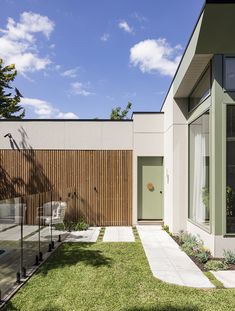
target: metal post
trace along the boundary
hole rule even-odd
[[[21,283],[20,272],[17,272],[16,275],[16,284],[20,284]]]
[[[21,274],[22,278],[26,278],[27,276],[26,272],[26,268],[24,267],[22,267]]]
[[[52,250],[51,242],[50,244],[49,242],[48,248],[48,252],[51,252]]]
[[[35,257],[35,265],[38,266],[39,264],[39,258],[37,254]]]
[[[51,244],[52,242],[52,231],[53,233],[52,228],[52,218],[53,220],[52,215],[52,206],[53,194],[51,190],[51,222],[50,226],[51,230]]]
[[[21,197],[20,213],[20,221],[21,231],[20,246],[20,269],[22,272],[23,268],[23,198]]]
[[[40,250],[39,255],[39,261],[43,261],[43,254]]]
[[[39,196],[39,200],[38,201],[39,205],[38,209],[39,217],[38,226],[39,224],[39,229],[38,233],[39,231],[38,240],[38,252],[39,254],[41,250],[40,245],[40,230],[41,216],[41,211],[40,202],[41,204],[40,199],[40,193]]]

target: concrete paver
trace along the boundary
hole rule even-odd
[[[225,288],[235,288],[235,271],[233,270],[229,270],[231,271],[211,271],[218,280],[223,284]]]
[[[118,227],[112,226],[110,227],[106,227],[105,229],[105,233],[103,238],[103,242],[135,242],[135,239],[133,234],[132,227],[126,227],[122,226]]]
[[[145,251],[151,270],[154,276],[159,279],[166,282],[178,285],[200,288],[214,288],[214,286],[209,280],[189,257],[182,251],[178,245],[166,232],[162,230],[162,227],[157,225],[153,226],[136,226]]]
[[[94,243],[96,242],[100,232],[100,227],[91,227],[87,230],[83,231],[76,231],[72,232],[65,238],[64,242],[87,242]]]

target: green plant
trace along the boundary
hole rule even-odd
[[[76,221],[69,219],[65,219],[63,223],[64,229],[65,230],[70,232],[71,231],[81,231],[86,230],[90,227],[89,226],[82,217],[78,221]],[[62,228],[62,223],[60,227],[59,225],[59,228]]]
[[[61,231],[65,230],[65,228],[64,223],[59,223],[54,225],[55,230]]]
[[[128,102],[128,103],[125,109],[121,110],[123,108],[119,107],[113,108],[110,115],[110,119],[113,120],[122,120],[127,119],[127,116],[132,107],[132,103]]]
[[[198,250],[199,251],[195,253],[195,257],[202,263],[206,263],[210,258],[211,256],[210,251],[206,249],[203,247],[202,247]]]
[[[187,255],[192,256],[194,255],[194,253],[192,245],[185,243],[187,244],[183,244],[181,247],[181,248]]]
[[[229,250],[227,252],[225,249],[223,254],[224,256],[224,262],[227,264],[235,264],[235,251]]]
[[[235,193],[230,186],[227,186],[226,189],[226,201],[227,215],[232,216],[232,212],[233,206],[235,199]]]
[[[228,268],[227,264],[222,261],[218,260],[211,260],[207,262],[204,266],[205,269],[208,270],[218,271],[219,270],[224,270],[228,269]]]
[[[197,237],[194,236],[189,233],[182,231],[180,231],[179,236],[179,240],[180,244],[188,244],[193,246],[197,245]]]
[[[169,228],[169,226],[168,225],[164,225],[163,224],[162,229],[168,233],[169,234],[170,233]]]
[[[21,97],[23,97],[20,92],[16,87],[14,88],[11,84],[14,80],[17,75],[17,70],[15,69],[15,65],[13,64],[6,66],[3,65],[3,61],[0,57],[0,119],[21,119],[25,116],[25,112],[24,110],[20,105]],[[13,88],[15,90],[12,92]]]
[[[189,233],[182,231],[180,231],[179,236],[179,243],[180,241],[181,248],[184,252],[190,256],[194,256],[199,262],[204,263],[205,263],[210,259],[211,255],[209,250],[205,248],[202,241],[195,236]]]
[[[203,187],[202,190],[202,199],[204,204],[207,210],[208,208],[209,210],[209,191],[208,187]]]
[[[78,222],[75,226],[75,231],[79,231],[88,230],[89,226],[85,221],[82,220]]]

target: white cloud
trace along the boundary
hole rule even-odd
[[[63,72],[61,75],[65,77],[73,78],[77,77],[77,75],[78,67],[70,69],[69,69]]]
[[[155,40],[145,40],[140,42],[133,46],[130,50],[130,62],[133,66],[137,66],[144,73],[158,72],[163,75],[170,76],[174,76],[176,70],[181,58],[181,49],[179,49],[179,44],[175,47],[171,47],[167,40],[162,38]]]
[[[56,118],[61,119],[66,119],[66,118],[70,119],[74,119],[78,118],[78,116],[72,112],[62,112],[57,108],[53,107],[50,103],[44,100],[33,98],[22,98],[21,101],[22,106],[26,108],[33,109],[33,112],[36,114],[39,119],[42,118],[48,119],[52,118],[52,119]]]
[[[36,37],[36,33],[41,33],[48,39],[50,35],[54,28],[54,24],[47,16],[43,16],[32,12],[23,12],[20,16],[20,20],[17,24],[12,18],[8,18],[7,24],[5,29],[0,29],[0,33],[2,33],[2,36],[0,36],[0,56],[5,62],[5,64],[9,64],[14,63],[18,71],[23,74],[27,72],[31,72],[38,71],[44,69],[47,65],[51,63],[50,57],[41,57],[39,54]]]
[[[130,27],[128,23],[126,22],[128,21],[122,20],[124,21],[120,21],[118,25],[120,29],[121,29],[128,33],[134,33],[134,31],[132,27]]]
[[[75,83],[71,83],[71,90],[72,94],[77,95],[86,96],[93,95],[93,93],[91,93],[91,92],[87,90],[87,85],[86,87],[83,83],[79,82],[73,82]]]
[[[106,42],[109,40],[110,36],[110,34],[108,33],[104,33],[100,38],[101,41]]]

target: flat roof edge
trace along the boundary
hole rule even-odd
[[[0,119],[0,122],[133,122],[133,120],[131,119],[118,120],[104,119]]]
[[[234,3],[235,5],[235,0],[223,0],[225,1],[221,0],[206,0],[206,4],[229,4]]]

